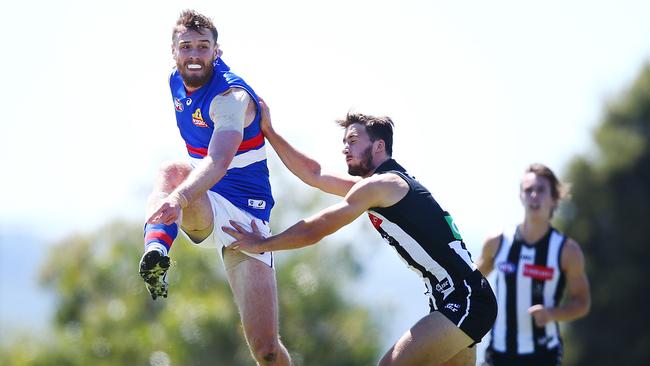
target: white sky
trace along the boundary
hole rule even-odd
[[[186,156],[177,131],[166,78],[172,65],[170,42],[171,27],[181,9],[194,8],[214,18],[226,61],[270,103],[276,128],[298,147],[334,170],[345,169],[341,148],[342,131],[332,122],[350,110],[391,116],[396,123],[394,157],[431,190],[435,197],[455,218],[475,256],[485,234],[521,219],[517,181],[528,162],[545,162],[562,176],[570,158],[591,149],[591,130],[601,116],[604,102],[626,88],[650,56],[650,2],[646,1],[376,1],[166,1],[16,1],[1,5],[0,26],[5,41],[0,60],[4,83],[0,91],[0,156],[3,173],[0,200],[0,231],[25,230],[50,241],[72,231],[88,231],[117,216],[138,219],[143,216],[144,198],[150,188],[155,170],[162,160]]]
[[[344,169],[339,130],[332,121],[351,109],[365,113],[390,115],[396,123],[394,156],[425,184],[454,216],[464,231],[479,240],[489,231],[520,219],[517,185],[522,169],[531,161],[545,162],[562,175],[569,158],[590,148],[590,131],[601,114],[603,102],[629,84],[650,54],[650,3],[642,1],[563,1],[529,2],[356,1],[300,2],[136,1],[68,2],[24,1],[3,5],[1,28],[6,40],[2,60],[3,77],[0,152],[4,173],[0,219],[4,228],[27,227],[45,237],[56,237],[74,230],[88,231],[115,216],[142,217],[143,198],[161,160],[185,156],[176,129],[166,79],[171,66],[170,29],[180,10],[191,6],[213,17],[218,27],[225,60],[270,103],[277,128],[300,148],[332,169]]]

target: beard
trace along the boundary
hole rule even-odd
[[[196,62],[192,63],[198,63],[202,65],[201,73],[190,72],[186,67],[189,62],[184,65],[177,65],[177,69],[178,69],[185,85],[190,88],[199,88],[208,83],[212,76],[214,71],[212,63],[206,65],[202,63]]]
[[[362,152],[360,160],[362,161],[357,165],[348,165],[348,174],[355,176],[359,176],[363,177],[369,174],[373,170],[372,145]]]

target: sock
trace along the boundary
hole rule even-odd
[[[172,244],[178,233],[178,223],[171,224],[173,225],[157,224],[145,224],[144,231],[144,248],[145,252],[152,250],[158,250],[162,252],[164,256],[167,256]]]

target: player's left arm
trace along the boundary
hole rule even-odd
[[[251,98],[245,90],[238,88],[233,88],[215,97],[210,104],[209,113],[214,125],[214,130],[209,145],[207,154],[178,189],[190,201],[208,190],[224,176],[243,139],[243,131],[246,120],[246,112]]]
[[[540,305],[531,306],[531,313],[535,318],[536,323],[545,323],[549,321],[568,321],[577,319],[586,315],[589,311],[591,303],[590,289],[588,279],[585,272],[584,256],[577,242],[569,238],[562,249],[561,258],[561,267],[565,274],[566,280],[566,293],[564,301],[558,307],[539,310]]]
[[[253,222],[253,232],[249,232],[236,222],[231,222],[234,228],[222,227],[224,231],[236,239],[229,248],[243,250],[250,252],[260,252],[293,249],[299,248],[315,244],[323,238],[350,223],[364,212],[373,207],[386,207],[395,203],[390,201],[391,197],[395,196],[394,191],[400,188],[388,179],[373,177],[362,180],[353,186],[341,202],[333,205],[308,218],[301,220],[281,233],[264,239],[256,230]]]
[[[171,224],[177,220],[182,209],[186,207],[196,198],[203,194],[221,179],[223,178],[243,139],[243,130],[247,121],[247,114],[250,114],[250,103],[254,103],[246,91],[239,88],[233,88],[213,98],[209,108],[209,115],[214,124],[214,128],[208,148],[207,154],[189,175],[166,199],[161,206],[149,218],[147,222]]]

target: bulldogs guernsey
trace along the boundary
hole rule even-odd
[[[545,349],[552,349],[561,345],[558,322],[549,322],[543,327],[534,326],[534,320],[527,310],[533,304],[542,304],[547,307],[557,306],[565,286],[565,279],[560,264],[560,255],[567,237],[551,227],[544,237],[531,245],[524,242],[517,229],[502,234],[500,246],[494,258],[494,267],[496,271],[496,291],[499,306],[497,319],[492,332],[492,338],[490,346],[494,351],[513,355],[530,354]]]
[[[376,169],[375,174],[392,173],[397,174],[409,184],[409,190],[405,197],[392,206],[384,208],[372,208],[368,212],[372,224],[396,251],[406,264],[424,279],[432,310],[438,310],[446,297],[460,287],[465,287],[463,283],[477,268],[470,255],[451,216],[440,207],[428,190],[412,177],[394,159],[389,159]]]
[[[260,114],[257,113],[253,122],[243,130],[243,139],[233,160],[223,178],[210,189],[224,197],[237,207],[250,213],[261,220],[269,221],[270,211],[274,204],[270,184],[265,149],[265,141],[260,128]],[[241,88],[247,91],[256,104],[259,112],[259,100],[253,89],[249,86],[239,77],[231,72],[229,68],[221,59],[217,59],[214,64],[214,72],[210,81],[205,85],[191,94],[187,95],[180,73],[175,68],[170,77],[170,86],[176,113],[177,125],[194,165],[201,159],[207,155],[208,148],[214,128],[214,123],[209,116],[209,106],[214,97],[233,87]]]

